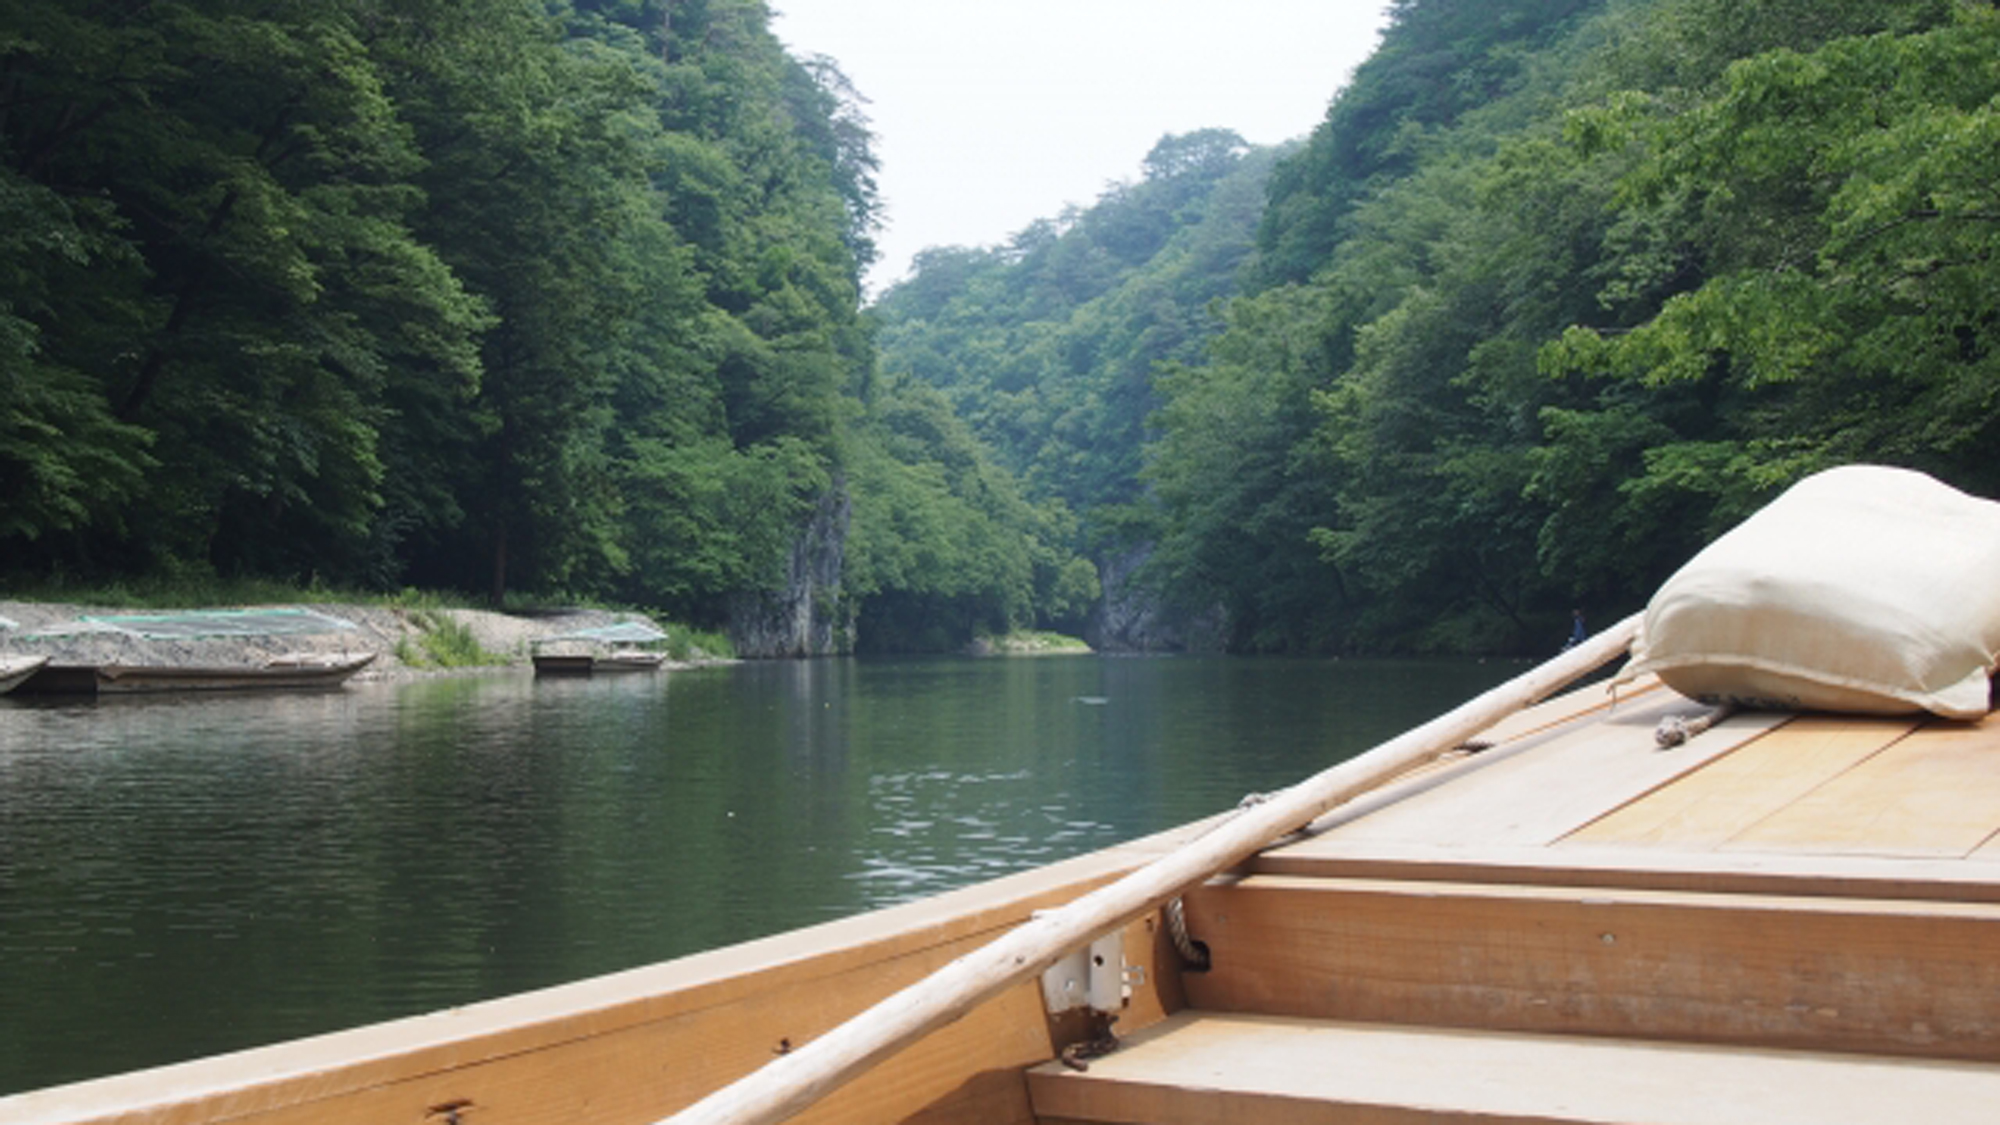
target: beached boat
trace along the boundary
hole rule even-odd
[[[1671,686],[1687,670],[1659,647],[1666,617],[1648,610],[1644,670],[1547,698],[1628,649],[1640,629],[1638,616],[1371,752],[1206,822],[924,901],[571,985],[273,1047],[0,1099],[0,1123],[139,1122],[735,1123],[793,1121],[927,1125],[1408,1121],[1735,1123],[1984,1122],[2000,1102],[2000,717],[1800,712],[1697,703]]]
[[[634,646],[666,642],[669,636],[646,621],[625,621],[606,626],[596,626],[538,639],[530,656],[537,675],[583,675],[658,671],[665,663],[665,653]]]
[[[285,639],[358,631],[352,622],[303,607],[192,610],[141,614],[86,615],[72,622],[47,624],[21,636],[56,649],[50,660],[19,686],[24,694],[126,694],[187,691],[291,690],[338,687],[374,660],[373,652],[303,651],[261,658],[245,657],[233,652],[205,653],[197,646],[217,641],[281,642]],[[182,646],[163,655],[156,646],[163,642]]]
[[[326,689],[339,687],[374,660],[375,653],[304,653],[277,657],[258,664],[231,665],[46,664],[21,684],[20,691],[32,694],[130,694],[181,691],[236,691]]]
[[[663,653],[632,650],[594,653],[549,653],[537,652],[532,655],[534,669],[538,675],[584,675],[629,672],[656,672],[664,665],[665,657]]]
[[[0,694],[4,694],[14,689],[48,662],[48,657],[39,655],[7,654],[0,654]]]

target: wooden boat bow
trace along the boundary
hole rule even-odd
[[[1201,837],[1110,884],[1040,916],[759,1069],[664,1120],[660,1125],[768,1125],[790,1118],[930,1031],[949,1024],[981,1003],[1041,973],[1064,954],[1155,909],[1194,886],[1235,865],[1334,808],[1412,768],[1449,751],[1501,720],[1626,653],[1638,631],[1641,616],[1635,614],[1541,665],[1412,730],[1250,806]]]

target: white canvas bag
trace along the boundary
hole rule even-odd
[[[1775,708],[1877,713],[1931,712],[1951,718],[1978,719],[1989,711],[1989,674],[2000,652],[2000,504],[1970,496],[1915,471],[1857,464],[1809,476],[1695,556],[1653,595],[1622,681],[1650,671],[1689,697]]]

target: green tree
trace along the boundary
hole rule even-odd
[[[1098,594],[1095,568],[1069,550],[1075,523],[1059,500],[1035,506],[1022,497],[1012,477],[997,466],[939,391],[911,380],[887,382],[858,430],[851,454],[854,512],[845,589],[858,601],[857,643],[865,651],[956,650],[978,635],[995,635],[1030,626],[1074,627]]]
[[[461,383],[477,376],[472,344],[484,313],[408,228],[417,199],[405,183],[419,161],[365,43],[365,4],[215,3],[83,9],[50,3],[11,5],[0,47],[1,129],[15,202],[69,229],[39,226],[40,250],[13,279],[15,316],[33,327],[17,416],[66,417],[74,448],[31,457],[42,512],[17,508],[6,522],[26,537],[58,529],[86,533],[38,549],[76,564],[106,557],[303,573],[359,563],[386,473],[377,448],[383,387],[398,367],[415,363]],[[103,495],[86,502],[50,501],[73,473],[64,460],[103,472]]]
[[[1774,50],[1733,65],[1712,95],[1676,113],[1631,98],[1580,120],[1576,133],[1585,146],[1623,145],[1643,156],[1625,181],[1627,210],[1679,231],[1686,257],[1700,263],[1701,280],[1660,300],[1630,332],[1574,328],[1542,354],[1549,371],[1601,379],[1603,404],[1594,411],[1555,416],[1540,489],[1574,508],[1593,494],[1597,518],[1626,529],[1673,521],[1713,534],[1801,475],[1834,464],[1870,459],[1918,467],[1982,493],[2000,486],[1987,454],[1994,440],[1996,321],[1988,300],[2000,230],[1992,192],[2000,132],[1992,58],[2000,30],[1992,11],[1962,6],[1945,27],[1839,38],[1809,51]],[[1610,435],[1622,449],[1619,463],[1592,489],[1575,467]],[[1903,19],[1926,15],[1933,6],[1912,5]]]

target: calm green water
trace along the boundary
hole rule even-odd
[[[1112,844],[1232,806],[1245,793],[1283,786],[1449,707],[1518,670],[1505,664],[1063,657],[763,663],[654,676],[538,681],[520,674],[347,688],[342,693],[61,702],[0,699],[0,1094],[380,1020],[613,971],[906,900]]]

